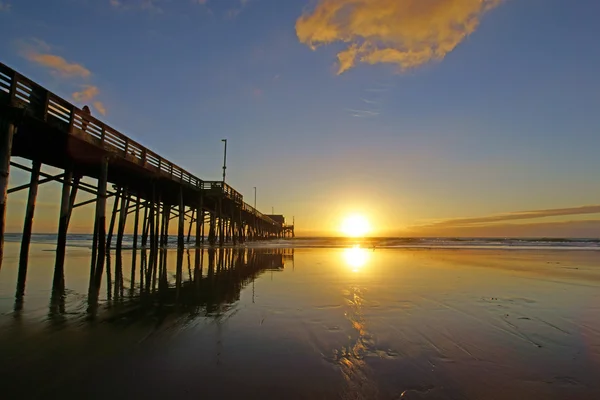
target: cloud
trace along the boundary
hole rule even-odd
[[[107,112],[105,105],[102,102],[98,101],[94,101],[96,102],[93,102],[93,106],[101,115],[105,116]]]
[[[508,221],[533,219],[551,217],[574,215],[595,214],[600,212],[600,205],[589,205],[584,206],[568,208],[527,211],[509,213],[482,217],[470,218],[456,218],[437,221],[424,225],[413,227],[420,229],[430,229],[462,227],[471,227]]]
[[[18,41],[17,44],[23,57],[50,70],[52,74],[65,78],[73,79],[76,83],[80,85],[81,90],[73,92],[71,96],[72,100],[77,103],[92,103],[93,107],[102,115],[106,115],[106,107],[102,102],[97,100],[100,91],[98,87],[89,83],[92,76],[92,72],[80,64],[67,61],[63,57],[53,54],[52,47],[43,41],[38,39],[30,39],[26,41]]]
[[[9,3],[2,1],[0,1],[0,12],[9,12],[11,9],[12,5]]]
[[[67,60],[60,56],[48,53],[41,53],[31,47],[24,52],[25,58],[42,66],[49,68],[56,74],[65,77],[76,77],[87,78],[91,76],[91,72],[81,64],[67,62]]]
[[[600,220],[591,219],[587,220],[558,222],[534,223],[516,223],[512,224],[506,223],[493,225],[477,226],[445,227],[434,230],[418,229],[414,229],[403,232],[400,234],[409,236],[438,237],[523,237],[542,238],[546,237],[565,238],[596,238],[600,236]]]
[[[161,0],[109,0],[109,4],[115,9],[124,10],[122,11],[131,10],[139,10],[146,11],[152,13],[159,14],[163,13],[163,9],[157,5]]]
[[[82,103],[89,103],[91,102],[93,106],[101,115],[106,116],[107,112],[105,105],[101,101],[95,100],[100,93],[99,89],[95,86],[91,85],[83,85],[81,91],[73,93],[72,97],[75,102]]]
[[[99,89],[95,86],[91,85],[83,85],[83,89],[81,91],[73,93],[72,96],[73,100],[77,102],[81,102],[83,103],[88,102],[95,98],[99,93]]]
[[[347,110],[353,117],[362,118],[369,118],[376,117],[381,114],[379,113],[381,112],[371,110],[355,109],[347,109]]]
[[[305,12],[296,22],[296,32],[299,40],[314,50],[319,46],[339,42],[346,43],[346,48],[338,53],[338,75],[352,68],[359,62],[370,64],[385,63],[395,64],[402,70],[413,68],[429,62],[442,60],[446,55],[457,47],[465,38],[476,30],[483,14],[500,4],[504,0],[319,0],[313,11]]]
[[[249,4],[250,0],[239,0],[237,5],[235,7],[231,8],[226,12],[226,16],[231,19],[236,18],[246,7]]]

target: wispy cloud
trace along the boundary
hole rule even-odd
[[[139,10],[157,14],[163,13],[163,10],[158,4],[162,1],[158,0],[109,0],[109,5],[115,9],[126,11],[127,10]]]
[[[64,58],[54,53],[50,45],[39,39],[31,39],[27,41],[18,41],[17,44],[23,57],[36,64],[46,68],[55,76],[69,79],[70,85],[74,81],[79,85],[80,89],[72,93],[71,97],[75,103],[91,103],[96,110],[102,115],[106,115],[106,108],[104,104],[96,98],[100,95],[100,91],[98,87],[89,83],[92,74],[90,70],[78,63],[68,61]]]
[[[82,90],[73,93],[72,98],[75,102],[82,103],[91,103],[94,108],[102,115],[106,115],[107,111],[105,105],[100,101],[96,100],[100,92],[99,88],[93,85],[82,85]]]
[[[10,3],[2,1],[0,1],[0,12],[8,12],[10,11],[12,6]]]
[[[537,238],[546,237],[573,238],[594,238],[600,236],[600,220],[594,219],[582,220],[558,222],[526,223],[504,223],[492,225],[477,226],[447,227],[431,230],[417,228],[399,233],[403,235],[432,237],[533,237]]]
[[[105,106],[102,102],[98,101],[94,101],[96,102],[93,102],[93,106],[101,115],[105,116],[107,113],[107,111]]]
[[[200,5],[207,10],[210,15],[214,15],[216,13],[212,11],[213,5],[219,4],[218,5],[224,8],[224,17],[227,19],[234,19],[241,14],[251,1],[252,0],[191,0],[191,3]]]
[[[238,1],[237,5],[236,5],[228,10],[227,9],[226,16],[229,18],[236,18],[246,7],[249,4],[250,0],[238,0]]]
[[[88,78],[91,76],[91,72],[81,64],[70,62],[61,56],[49,53],[49,47],[42,41],[37,40],[24,46],[21,53],[25,58],[39,65],[50,69],[55,74],[64,77],[73,77]]]
[[[380,115],[380,112],[371,110],[353,109],[347,109],[347,110],[353,117],[362,118],[372,118],[377,116]]]
[[[370,64],[385,63],[395,64],[402,69],[414,68],[431,61],[440,60],[457,47],[465,38],[476,30],[483,14],[500,4],[502,0],[319,0],[315,8],[301,16],[296,23],[296,32],[300,41],[314,49],[319,46],[339,42],[344,42],[348,46],[338,54],[338,75],[352,68],[359,62]]]
[[[363,90],[359,98],[359,105],[346,109],[350,114],[351,116],[361,118],[371,118],[376,117],[382,114],[382,108],[384,101],[384,95],[392,89],[394,85],[378,82],[375,83]]]
[[[80,91],[72,93],[72,97],[75,101],[80,102],[84,102],[82,103],[88,102],[95,98],[99,93],[99,89],[95,86],[91,85],[83,85],[82,90]]]
[[[470,218],[457,218],[441,220],[418,226],[415,228],[428,229],[432,229],[454,227],[469,227],[493,224],[501,222],[520,220],[526,220],[553,217],[576,215],[593,214],[600,213],[600,205],[590,205],[577,207],[554,209],[549,209],[529,211],[523,211],[489,216]]]

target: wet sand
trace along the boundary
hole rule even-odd
[[[208,251],[201,253],[201,269],[196,268],[195,251],[185,252],[178,290],[177,251],[167,251],[167,287],[140,293],[138,278],[130,289],[131,251],[122,254],[123,285],[112,288],[109,301],[105,280],[97,316],[92,321],[87,314],[87,282],[89,274],[89,250],[69,247],[65,274],[67,290],[63,301],[50,298],[54,254],[48,246],[33,245],[25,301],[15,309],[14,295],[18,246],[7,243],[6,256],[0,276],[0,398],[166,398],[406,399],[599,399],[600,391],[600,251],[497,250],[307,249],[228,251],[215,252],[212,268]],[[113,278],[118,257],[112,256]]]

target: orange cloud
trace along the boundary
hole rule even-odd
[[[102,102],[98,101],[94,101],[96,102],[93,102],[93,106],[101,115],[105,116],[107,112],[105,105]]]
[[[91,85],[84,85],[82,90],[78,92],[73,93],[72,96],[73,100],[77,102],[84,102],[82,103],[88,102],[95,98],[99,93],[99,89],[95,86]]]
[[[417,228],[425,228],[429,229],[453,227],[465,227],[476,226],[508,221],[521,220],[575,215],[596,214],[600,213],[600,205],[589,205],[584,206],[568,208],[539,210],[514,212],[503,214],[480,217],[468,218],[456,218],[437,221],[425,225],[414,227]]]
[[[81,90],[73,93],[71,96],[74,102],[81,103],[91,103],[100,114],[105,115],[107,110],[104,104],[96,99],[101,92],[97,86],[89,84],[92,73],[86,68],[83,65],[66,61],[63,57],[53,54],[52,47],[40,39],[31,39],[26,41],[18,41],[17,43],[20,48],[20,54],[27,59],[51,70],[52,73],[66,78],[75,78],[75,81],[81,84]]]
[[[503,0],[320,0],[313,10],[302,15],[296,22],[296,32],[300,41],[314,49],[319,46],[339,42],[347,43],[347,48],[338,54],[338,74],[345,72],[360,62],[369,64],[386,63],[394,64],[403,69],[414,68],[431,61],[441,60],[477,28],[484,13],[500,4]]]
[[[62,76],[69,77],[78,77],[87,78],[91,76],[91,72],[86,68],[80,64],[74,63],[70,63],[60,56],[44,53],[40,53],[32,49],[30,49],[24,54],[27,59],[40,65],[49,68],[54,72]]]

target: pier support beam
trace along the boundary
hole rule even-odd
[[[90,279],[89,290],[91,298],[96,299],[99,292],[104,267],[106,248],[106,209],[107,189],[108,167],[108,159],[104,158],[100,167],[100,173],[97,185],[97,196],[94,235],[92,254],[92,261],[90,271]]]
[[[210,212],[209,221],[209,234],[208,238],[209,242],[210,245],[214,245],[216,242],[216,217],[214,212]]]
[[[106,252],[109,253],[110,251],[115,222],[116,220],[116,216],[120,202],[123,207],[124,200],[121,195],[122,193],[122,189],[118,187],[114,200],[110,223],[107,237],[106,242]]]
[[[28,263],[28,257],[30,245],[32,230],[35,207],[38,189],[38,184],[41,166],[40,161],[34,161],[32,167],[29,192],[24,223],[21,245],[19,263],[19,268],[16,295],[17,298],[21,298],[24,294]]]
[[[187,237],[187,242],[189,245],[191,238],[192,226],[194,222],[194,218],[196,213],[196,209],[192,209],[192,214],[190,220]],[[196,217],[197,219],[197,216]]]
[[[195,243],[195,247],[198,248],[202,245],[201,244],[202,229],[204,222],[204,212],[203,212],[201,207],[199,207],[196,212],[196,224]]]
[[[122,252],[122,245],[127,216],[128,215],[129,201],[128,189],[126,187],[123,191],[121,198],[121,204],[119,216],[119,222],[117,234],[117,241],[116,248],[117,252]]]
[[[53,290],[63,291],[64,287],[64,265],[66,250],[66,244],[68,228],[71,212],[71,204],[74,204],[74,200],[77,192],[77,185],[73,185],[73,189],[71,190],[73,175],[72,169],[65,171],[65,177],[63,183],[60,212],[55,265],[53,283]]]
[[[185,208],[183,194],[183,190],[184,189],[180,188],[179,199],[179,213],[178,236],[178,246],[181,250],[184,246],[184,242]],[[191,232],[191,221],[190,226],[189,232]],[[188,239],[190,235],[188,232]],[[189,243],[189,238],[188,241]]]
[[[4,239],[6,223],[6,212],[7,196],[10,166],[10,160],[12,149],[13,136],[15,132],[15,125],[12,121],[4,120],[0,120],[0,269],[1,269],[3,257]]]
[[[130,279],[131,283],[131,295],[133,295],[135,284],[135,278],[137,255],[138,229],[139,225],[140,202],[139,193],[136,197],[136,204],[134,220],[133,245],[132,243],[132,256],[131,277]]]

